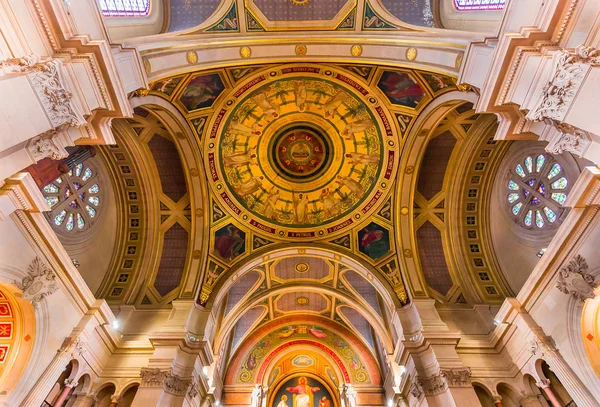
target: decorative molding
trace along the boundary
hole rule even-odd
[[[1,61],[0,62],[0,77],[9,74],[17,74],[30,73],[36,71],[43,71],[48,69],[48,66],[44,63],[50,60],[42,61],[38,54],[33,53],[19,58],[11,58]]]
[[[600,284],[594,281],[594,277],[589,272],[587,263],[581,255],[576,255],[568,264],[560,270],[556,286],[562,293],[569,294],[579,301],[582,302],[589,298],[591,299],[595,297],[594,290]]]
[[[199,392],[199,387],[196,381],[192,381],[190,384],[190,385],[187,392],[187,396],[192,399],[196,398],[198,396]]]
[[[581,45],[576,49],[574,54],[564,50],[556,52],[553,57],[553,62],[554,66],[552,78],[542,91],[542,96],[536,107],[528,113],[527,119],[535,121],[540,121],[546,118],[559,121],[563,121],[576,95],[578,90],[584,79],[586,73],[590,66],[600,65],[600,51],[594,48]]]
[[[554,127],[558,130],[545,149],[548,152],[552,154],[563,154],[565,151],[582,157],[588,149],[592,142],[592,136],[590,133],[565,123],[559,123],[553,122]]]
[[[448,387],[472,387],[471,380],[471,369],[467,367],[468,368],[462,368],[448,369],[446,370],[442,369],[441,372],[442,375],[446,380]]]
[[[538,337],[534,337],[529,344],[529,349],[532,355],[542,358],[555,356],[558,350],[557,349],[552,338],[550,337],[546,337],[542,338]]]
[[[68,157],[69,153],[63,147],[56,144],[54,137],[60,133],[60,131],[55,129],[51,129],[32,139],[30,141],[27,146],[27,151],[34,161],[37,162],[45,158],[49,158],[53,160],[59,160]]]
[[[418,380],[416,380],[416,377],[414,377],[410,387],[410,394],[415,398],[418,400],[422,398],[424,394],[422,386],[420,385]]]
[[[162,387],[168,374],[170,374],[170,370],[162,370],[158,368],[141,368],[140,374],[142,379],[141,383],[139,387]]]
[[[448,386],[441,370],[437,374],[427,377],[418,379],[418,382],[422,390],[425,395],[430,396],[436,395],[445,392],[448,388]]]
[[[37,69],[26,75],[40,102],[44,108],[53,127],[56,128],[65,124],[70,126],[77,127],[85,125],[86,121],[81,114],[78,113],[75,107],[71,104],[72,94],[63,87],[60,72],[62,65],[61,61],[57,60],[51,60],[42,64],[42,69]]]
[[[163,390],[167,393],[176,396],[184,396],[190,385],[192,381],[190,378],[185,379],[175,374],[168,370],[164,378]]]
[[[27,276],[23,277],[20,282],[15,279],[14,283],[19,289],[23,291],[25,299],[30,301],[35,309],[37,309],[39,303],[45,298],[51,295],[57,291],[59,287],[56,281],[56,276],[54,272],[46,266],[44,262],[37,257],[35,257],[28,267]]]

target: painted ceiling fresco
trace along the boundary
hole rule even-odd
[[[237,1],[227,0],[171,0],[169,4],[169,18],[167,31],[174,32],[199,27],[194,33],[207,32],[240,32],[244,25],[247,32],[304,30],[412,30],[410,26],[435,27],[434,17],[432,11],[431,0],[244,0],[243,8],[237,6]],[[360,16],[358,10],[364,10]]]
[[[456,88],[454,79],[436,74],[405,69],[394,69],[365,65],[304,64],[250,66],[193,73],[160,80],[151,85],[151,91],[173,102],[181,111],[196,133],[211,191],[211,253],[199,303],[206,304],[210,294],[224,272],[254,252],[280,242],[322,242],[357,255],[380,269],[403,302],[407,300],[395,257],[392,192],[404,139],[417,116],[435,96]]]

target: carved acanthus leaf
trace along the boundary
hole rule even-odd
[[[600,65],[600,54],[598,50],[590,47],[579,46],[573,54],[565,50],[557,52],[553,57],[554,63],[554,74],[548,84],[543,88],[541,101],[528,113],[527,118],[534,121],[540,121],[546,118],[559,121],[563,121],[574,99],[590,65]]]
[[[35,309],[37,309],[39,303],[45,298],[56,292],[60,288],[55,280],[56,277],[53,271],[47,267],[43,261],[42,261],[37,257],[33,259],[28,268],[27,276],[23,277],[21,281],[14,281],[14,283],[19,289],[23,291],[25,299],[30,301]]]
[[[140,374],[142,379],[140,387],[162,387],[166,377],[170,372],[170,370],[162,370],[158,368],[141,368]]]
[[[169,371],[166,375],[164,379],[163,389],[167,393],[177,396],[183,396],[186,392],[192,381],[191,378],[183,378]]]
[[[546,151],[552,154],[560,154],[567,152],[580,156],[583,156],[591,144],[592,136],[590,133],[564,123],[553,122],[558,131],[556,137],[555,135],[546,147]]]
[[[444,377],[441,371],[436,374],[428,377],[422,378],[419,377],[419,383],[425,395],[429,396],[436,395],[442,393],[447,390],[448,386]]]
[[[536,356],[542,358],[547,357],[551,357],[555,355],[557,351],[557,349],[552,338],[548,337],[541,338],[535,337],[529,342],[529,349],[533,356]]]
[[[41,135],[34,138],[30,141],[27,148],[29,153],[35,162],[37,162],[45,158],[49,158],[53,160],[59,160],[67,157],[68,153],[65,149],[59,146],[54,142],[53,137],[59,134],[57,130],[52,129],[52,130],[46,132]]]
[[[470,381],[471,373],[471,368],[457,368],[455,369],[451,369],[441,370],[442,374],[446,380],[449,387],[472,387],[471,380]]]
[[[579,255],[577,255],[564,267],[560,270],[556,286],[560,291],[566,294],[569,294],[577,300],[582,302],[589,298],[594,298],[594,290],[598,285],[598,283],[594,281],[594,278],[589,272],[587,263],[583,257]]]

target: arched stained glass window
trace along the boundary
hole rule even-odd
[[[462,11],[488,10],[502,10],[505,6],[506,0],[454,0],[454,3],[457,10]]]
[[[49,215],[51,223],[57,230],[69,232],[86,230],[92,225],[97,216],[102,200],[100,196],[101,190],[95,169],[86,162],[77,165],[69,171],[42,188],[42,192],[50,209]]]
[[[115,17],[125,17],[148,16],[150,9],[150,0],[100,0],[100,6],[104,16]]]
[[[551,156],[542,153],[537,154],[527,154],[510,169],[510,177],[506,185],[506,199],[508,207],[513,218],[518,224],[528,229],[541,229],[556,223],[563,211],[562,205],[567,201],[569,182],[561,165]]]

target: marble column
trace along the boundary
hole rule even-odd
[[[580,379],[564,359],[558,350],[554,345],[553,340],[549,337],[535,337],[530,344],[530,349],[533,355],[540,357],[545,360],[552,371],[578,406],[583,407],[594,407],[598,405],[597,401]],[[559,403],[553,406],[562,407]]]
[[[65,386],[62,391],[58,398],[55,402],[53,406],[54,407],[62,407],[65,402],[71,393],[74,387],[76,387],[78,383],[77,381],[70,379],[66,379],[64,383],[66,385]]]
[[[79,339],[74,339],[68,338],[65,342],[52,361],[45,370],[38,380],[36,384],[31,390],[22,403],[20,407],[39,407],[42,403],[70,361],[80,355],[84,352],[84,342]]]
[[[540,381],[535,384],[542,390],[549,400],[552,407],[562,407],[562,405],[555,394],[554,393],[551,387],[550,388],[551,384],[550,380],[546,379],[541,379]]]
[[[120,400],[120,396],[114,395],[112,396],[111,397],[111,402],[109,406],[110,407],[117,407]]]

